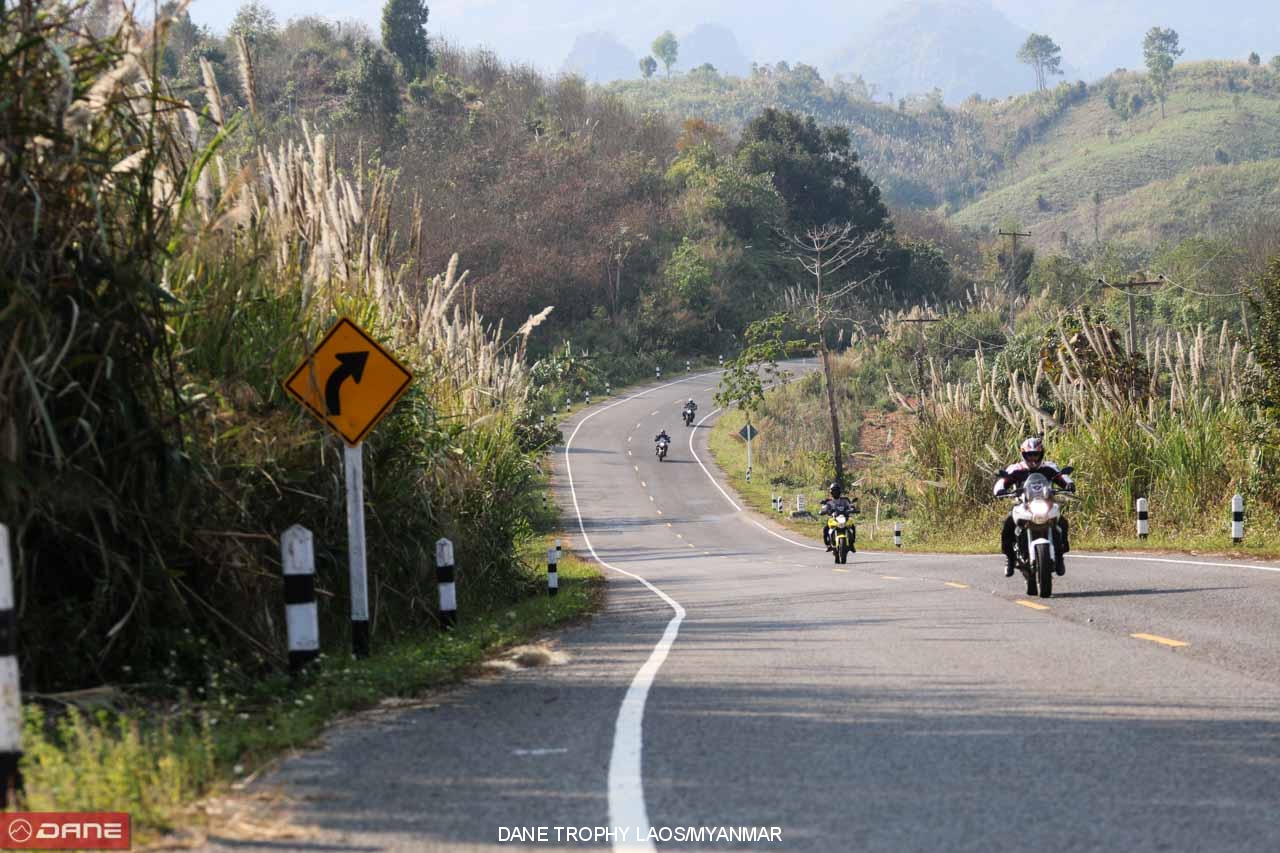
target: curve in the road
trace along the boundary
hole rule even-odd
[[[644,829],[646,836],[649,825],[642,778],[643,718],[649,691],[677,636],[686,611],[675,599],[643,577],[610,564],[601,558],[595,550],[587,533],[573,478],[571,454],[573,441],[584,424],[598,414],[647,394],[689,381],[689,377],[641,391],[590,412],[578,422],[565,444],[565,463],[571,498],[582,539],[593,558],[602,566],[637,581],[663,600],[674,612],[659,641],[644,664],[631,681],[616,718],[608,776],[608,808],[612,825]],[[651,841],[631,845],[631,849],[654,849]]]

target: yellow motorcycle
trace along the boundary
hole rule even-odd
[[[828,517],[826,522],[828,530],[829,542],[834,550],[835,564],[846,564],[852,548],[855,526],[851,518],[844,513],[837,512]]]

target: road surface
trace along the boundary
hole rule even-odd
[[[651,835],[657,848],[865,851],[1280,851],[1280,568],[1208,560],[1072,555],[1050,601],[1024,599],[1021,579],[1003,579],[1002,558],[858,553],[842,568],[809,542],[737,507],[704,448],[711,418],[693,430],[680,425],[680,404],[692,394],[707,412],[717,376],[708,373],[590,407],[567,424],[568,448],[557,455],[557,496],[574,529],[570,544],[610,567],[606,610],[556,638],[567,664],[490,677],[433,698],[429,705],[362,717],[332,729],[321,749],[288,760],[258,787],[287,795],[289,817],[310,835],[260,844],[214,839],[222,849],[429,850],[630,848]],[[664,425],[675,439],[667,462],[654,459],[651,438]],[[765,841],[725,840],[721,828],[759,827]],[[674,840],[691,826],[712,833],[692,842]],[[609,828],[626,829],[626,836],[595,838]]]

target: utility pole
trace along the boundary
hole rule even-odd
[[[1164,285],[1165,279],[1162,274],[1155,280],[1139,280],[1136,276],[1122,286],[1113,285],[1107,282],[1102,278],[1097,279],[1098,283],[1125,294],[1127,298],[1128,314],[1128,328],[1127,349],[1128,355],[1133,355],[1136,350],[1136,325],[1135,296],[1148,294],[1135,294],[1131,288],[1158,288]]]
[[[1001,230],[997,231],[999,236],[1011,238],[1011,253],[1007,265],[1007,288],[1010,300],[1009,317],[1009,333],[1012,337],[1014,327],[1016,301],[1015,292],[1016,266],[1018,255],[1018,240],[1023,237],[1030,238],[1032,234],[1025,232],[1019,232],[1015,230],[1008,232]]]

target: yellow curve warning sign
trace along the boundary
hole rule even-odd
[[[358,445],[407,390],[413,379],[412,373],[397,361],[395,357],[349,319],[341,318],[326,334],[283,384],[285,389],[309,411],[342,437],[350,446]]]

